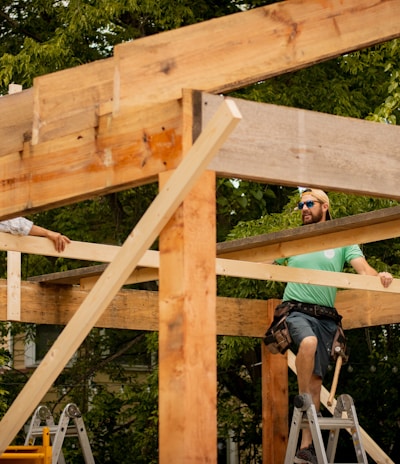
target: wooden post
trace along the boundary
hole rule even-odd
[[[7,320],[12,321],[21,321],[21,253],[16,251],[8,251],[7,254]]]
[[[216,362],[216,285],[215,262],[216,257],[215,176],[214,172],[205,172],[160,236],[160,281],[159,366],[160,464],[217,463]],[[192,129],[194,123],[193,118],[199,117],[192,93],[184,92],[184,123],[183,146],[185,152],[193,142]]]
[[[7,320],[14,321],[21,321],[21,253],[17,251],[8,251],[7,254]],[[14,94],[22,91],[22,86],[17,84],[9,84],[9,94]]]
[[[271,354],[262,342],[262,431],[263,453],[263,464],[283,463],[285,458],[288,436],[288,416],[289,412],[288,401],[288,368],[287,355],[275,354]],[[268,321],[272,322],[274,308],[280,302],[277,300],[268,300],[266,303],[266,310],[269,316]]]

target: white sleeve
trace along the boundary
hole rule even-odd
[[[0,221],[0,232],[5,232],[10,233],[14,235],[28,235],[33,225],[33,222],[25,218],[21,217],[18,217],[13,219],[2,221]]]

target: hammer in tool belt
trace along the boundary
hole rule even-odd
[[[347,356],[345,352],[338,346],[336,346],[335,351],[336,358],[336,362],[334,374],[332,382],[332,384],[329,396],[327,403],[328,406],[332,406],[334,397],[336,392],[339,376],[343,361],[347,362]]]

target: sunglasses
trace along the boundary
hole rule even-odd
[[[308,209],[312,208],[315,204],[320,202],[318,201],[309,200],[304,202],[302,201],[298,203],[298,209],[301,210],[302,210],[304,206],[307,206]]]

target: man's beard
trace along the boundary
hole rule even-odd
[[[310,211],[308,216],[312,216],[309,219],[307,216],[307,220],[306,221],[304,216],[302,217],[303,225],[308,224],[316,223],[321,222],[323,218],[323,213],[321,209],[319,212],[314,214]]]

